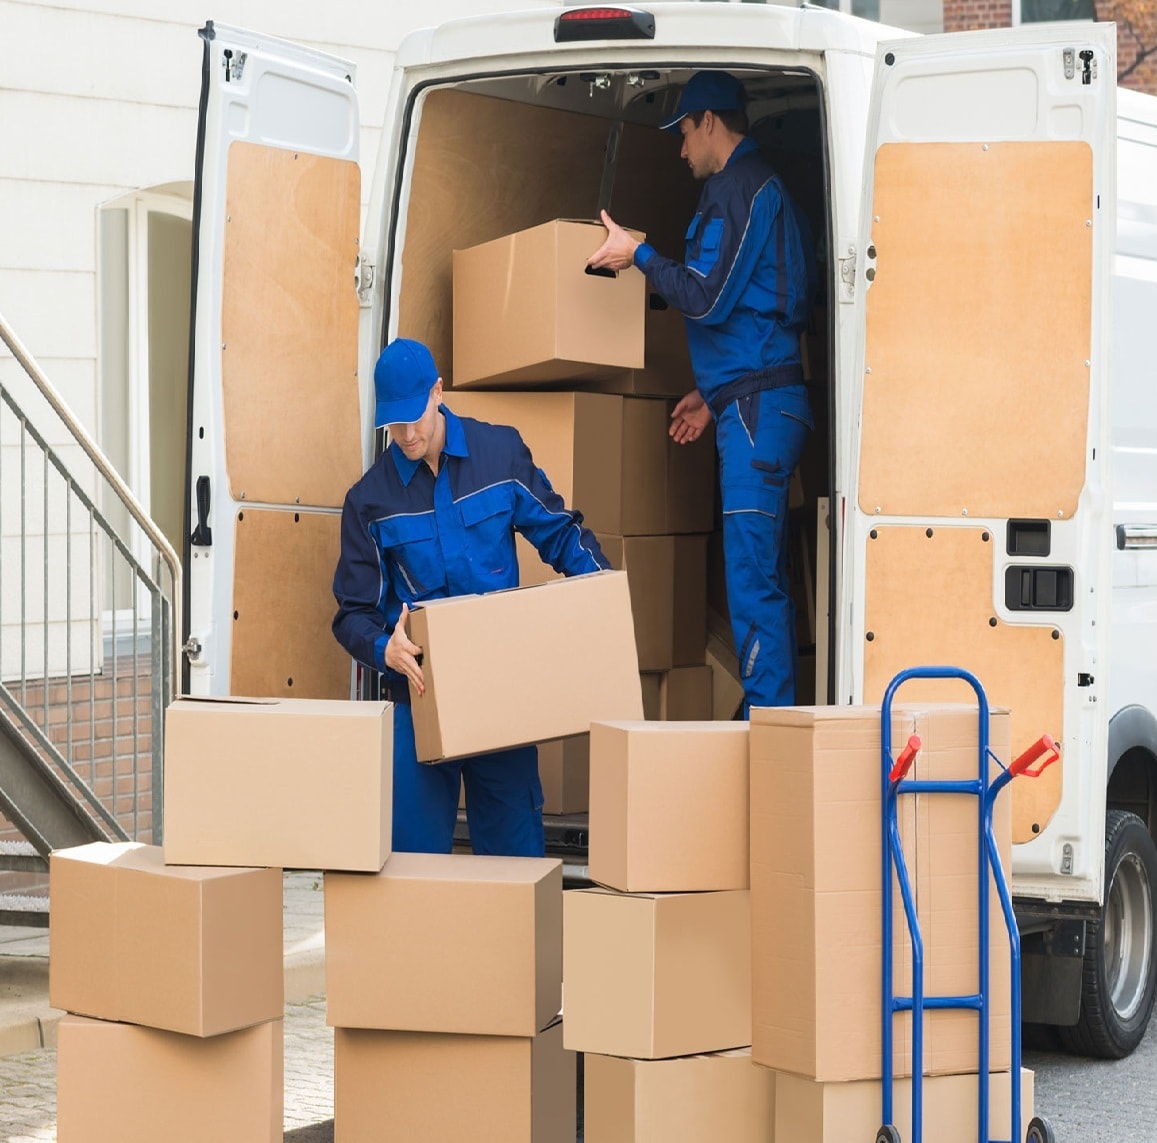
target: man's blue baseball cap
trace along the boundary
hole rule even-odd
[[[426,411],[430,390],[441,377],[429,349],[421,343],[411,339],[397,338],[384,348],[375,366],[374,377],[376,398],[375,423],[377,427],[390,424],[411,423],[420,420]]]
[[[729,111],[742,109],[746,103],[742,84],[733,76],[724,71],[698,71],[684,87],[674,117],[660,126],[663,131],[676,131],[681,120],[689,113],[709,110],[714,111]]]

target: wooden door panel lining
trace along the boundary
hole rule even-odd
[[[234,611],[229,693],[240,696],[345,699],[350,697],[351,659],[332,635],[331,624],[336,608],[331,586],[340,548],[340,514],[246,509],[238,513],[235,537]]]
[[[452,252],[559,218],[595,218],[610,120],[448,89],[429,92],[422,106],[404,237],[404,254],[398,316],[398,334],[424,341],[430,348],[448,386],[452,386]],[[626,123],[620,145],[611,211],[618,223],[643,229],[664,253],[681,254],[684,231],[694,211],[700,189],[679,157],[678,140],[652,129]],[[655,186],[668,188],[664,195],[655,197]]]
[[[864,511],[895,515],[1071,517],[1084,482],[1092,308],[1092,150],[1083,142],[989,144],[886,144],[877,154],[872,240],[877,255],[876,274],[867,296],[867,344],[859,502]]]
[[[361,475],[361,435],[357,372],[358,301],[353,276],[358,249],[361,175],[355,162],[238,141],[230,145],[227,181],[222,312],[222,376],[227,474],[232,498],[269,503],[340,507],[346,491]]]
[[[969,670],[979,678],[991,705],[1010,707],[1014,757],[1045,733],[1063,738],[1063,641],[1050,626],[1018,627],[998,621],[993,627],[993,541],[984,528],[888,526],[875,529],[877,539],[868,539],[865,557],[865,625],[872,637],[864,647],[864,701],[880,702],[890,680],[901,670],[919,665],[951,665]],[[1038,779],[1019,778],[1012,783],[1014,842],[1028,841],[1044,828],[1060,804],[1064,762],[1054,764]],[[960,680],[914,680],[902,686],[898,701],[976,701],[972,688]]]

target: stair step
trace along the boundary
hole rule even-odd
[[[0,925],[24,927],[47,927],[49,922],[49,896],[13,894],[0,894]]]
[[[48,869],[48,860],[42,857],[32,844],[26,841],[0,841],[0,871],[43,872]]]

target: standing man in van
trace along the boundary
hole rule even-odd
[[[514,856],[544,855],[543,805],[536,746],[430,765],[417,761],[410,701],[411,688],[423,694],[422,649],[407,636],[408,611],[420,601],[513,588],[519,583],[514,531],[524,534],[554,569],[572,576],[610,566],[578,512],[567,510],[515,429],[461,418],[441,404],[442,381],[428,348],[419,342],[399,338],[385,347],[375,367],[376,426],[389,426],[390,445],[348,493],[343,507],[340,556],[332,587],[339,607],[332,626],[337,640],[359,662],[382,673],[394,706],[393,849],[410,852],[451,852],[462,779],[473,852]],[[516,684],[486,676],[486,647],[478,648],[478,689]]]
[[[679,444],[697,440],[714,417],[720,460],[726,585],[734,638],[748,707],[788,705],[794,703],[796,650],[794,609],[790,596],[785,542],[789,483],[812,421],[800,360],[799,333],[808,318],[814,274],[808,223],[747,131],[744,90],[737,79],[721,71],[696,72],[683,90],[674,117],[661,127],[682,134],[682,155],[696,179],[706,180],[695,215],[687,231],[684,263],[663,257],[647,244],[638,242],[603,212],[609,238],[589,260],[591,267],[621,270],[635,264],[664,299],[684,314],[696,389],[678,401],[669,433]]]

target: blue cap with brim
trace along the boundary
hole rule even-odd
[[[410,339],[400,338],[388,344],[383,350],[375,366],[374,377],[376,398],[375,425],[379,427],[384,425],[415,422],[421,419],[426,410],[430,391],[440,376],[429,349],[421,343]]]
[[[694,74],[683,89],[674,117],[660,126],[663,131],[674,131],[678,129],[678,124],[689,113],[709,110],[714,111],[729,111],[742,109],[745,101],[742,84],[731,74],[720,71],[701,71]]]

